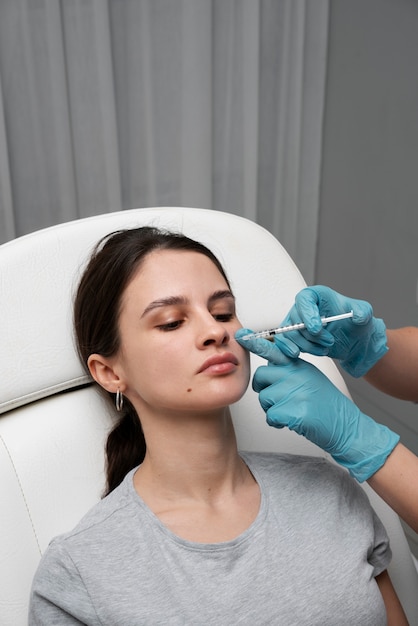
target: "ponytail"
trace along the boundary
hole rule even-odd
[[[106,453],[106,489],[104,496],[108,495],[112,491],[121,483],[128,472],[142,462],[145,456],[146,447],[145,440],[139,418],[131,403],[125,397],[123,411],[119,421],[110,433],[108,437],[105,449]]]

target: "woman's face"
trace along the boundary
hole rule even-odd
[[[234,332],[242,326],[236,316],[234,298],[224,278],[209,258],[197,252],[160,250],[149,254],[127,287],[122,298],[119,322],[121,347],[115,361],[121,381],[120,389],[134,405],[141,416],[146,411],[157,412],[208,412],[229,405],[241,398],[249,382],[249,354],[234,340]]]

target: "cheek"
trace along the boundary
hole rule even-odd
[[[251,370],[250,356],[249,352],[245,351],[247,353],[244,355],[243,362],[243,370],[245,373],[246,386],[248,386],[249,382],[250,382]]]
[[[148,395],[151,390],[160,390],[160,394],[163,387],[166,388],[173,384],[178,385],[180,380],[185,377],[181,365],[181,358],[178,350],[168,344],[157,346],[154,345],[148,349],[142,350],[140,356],[135,360],[131,359],[130,380],[132,384],[141,395],[142,391]]]
[[[176,361],[174,361],[169,351],[162,351],[154,352],[149,359],[144,360],[138,371],[137,381],[140,385],[142,381],[146,381],[146,384],[153,386],[158,385],[158,386],[170,384],[170,380],[176,377],[178,369]]]

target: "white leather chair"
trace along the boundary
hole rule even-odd
[[[200,209],[176,208],[154,208],[119,212],[71,222],[36,232],[0,246],[0,368],[0,625],[5,626],[25,625],[31,581],[42,553],[52,537],[71,528],[100,497],[104,486],[104,464],[103,445],[112,417],[80,365],[73,346],[72,325],[72,296],[81,269],[91,249],[101,236],[117,229],[147,224],[159,225],[180,231],[207,244],[224,264],[238,302],[238,313],[244,325],[255,329],[272,327],[278,324],[291,305],[295,294],[305,283],[297,268],[279,242],[268,232],[249,220],[230,214]],[[267,427],[256,393],[249,389],[245,397],[232,408],[241,449],[276,450],[324,455],[322,451],[292,432]],[[366,487],[373,504],[384,522],[391,538],[393,553],[390,575],[412,625],[418,623],[418,578],[398,516]],[[346,387],[334,364],[329,359],[311,359],[347,394]],[[259,357],[252,357],[254,368],[263,362]]]

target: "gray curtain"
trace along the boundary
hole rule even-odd
[[[309,282],[313,279],[317,226],[328,25],[328,0],[173,0],[0,0],[0,238],[1,242],[50,225],[100,213],[145,206],[197,206],[244,215],[271,230],[288,249]]]

